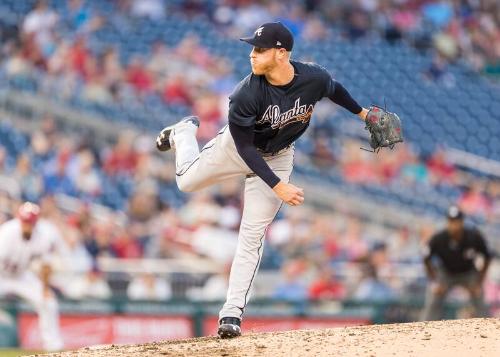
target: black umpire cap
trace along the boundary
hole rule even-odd
[[[463,220],[464,218],[464,214],[457,205],[453,205],[449,207],[447,211],[447,216],[448,220]]]
[[[240,38],[240,40],[248,43],[256,47],[263,48],[284,48],[288,51],[292,50],[294,42],[293,36],[290,30],[284,25],[280,22],[272,22],[263,24],[256,29],[253,37]]]

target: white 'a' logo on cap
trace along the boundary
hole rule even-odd
[[[255,33],[257,36],[261,36],[262,32],[264,28],[265,27],[259,27],[255,32]]]
[[[276,45],[279,46],[281,46],[282,45],[280,41],[277,41]]]

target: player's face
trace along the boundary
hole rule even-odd
[[[27,222],[23,222],[21,223],[22,235],[24,240],[30,240],[32,235],[34,224]]]
[[[276,49],[272,48],[265,48],[253,47],[253,48],[250,54],[250,61],[252,69],[253,74],[258,75],[264,75],[268,73],[274,69],[278,64],[276,60]]]
[[[448,230],[451,235],[459,237],[461,232],[462,232],[464,225],[463,220],[459,219],[452,219],[448,220]]]

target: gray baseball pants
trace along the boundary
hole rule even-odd
[[[422,315],[421,320],[426,321],[443,319],[443,306],[448,293],[454,286],[460,286],[470,291],[474,285],[478,283],[479,277],[477,270],[459,274],[451,274],[441,271],[438,274],[437,280],[439,284],[445,287],[444,291],[440,293],[433,292],[431,284],[428,286],[425,306]],[[482,291],[479,296],[475,296],[470,292],[470,302],[474,310],[475,317],[487,317],[487,308],[484,302]]]
[[[277,214],[282,204],[282,200],[278,198],[272,189],[259,177],[253,173],[238,154],[234,141],[227,125],[222,129],[215,138],[206,144],[200,152],[196,136],[196,127],[190,123],[181,123],[175,127],[172,135],[176,154],[176,181],[180,190],[186,192],[193,192],[235,177],[245,177],[244,200],[243,214],[239,231],[237,248],[232,264],[226,301],[219,314],[219,318],[226,317],[242,318],[244,310],[250,296],[250,290],[259,266],[263,252],[264,238],[267,229]],[[294,146],[272,155],[263,155],[264,159],[276,175],[284,182],[288,182],[293,166]]]

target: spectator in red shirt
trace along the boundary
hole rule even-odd
[[[345,290],[343,286],[340,282],[335,279],[334,271],[329,267],[325,267],[320,271],[318,276],[314,282],[309,286],[308,293],[310,300],[329,299],[342,299],[344,296]]]
[[[439,149],[427,160],[427,166],[431,176],[431,182],[435,184],[439,184],[444,182],[450,184],[454,184],[458,181],[456,177],[457,173],[455,166],[450,162],[446,158],[445,152]]]
[[[190,105],[192,101],[189,89],[181,75],[177,75],[168,79],[163,90],[163,98],[166,103],[176,105],[174,104],[186,105],[186,106]]]
[[[216,135],[220,127],[220,121],[222,117],[222,114],[220,109],[219,98],[215,95],[209,93],[205,93],[197,98],[194,104],[194,109],[193,107],[194,114],[198,116],[203,123],[203,125],[198,132],[198,137],[202,140],[207,141],[215,135]]]
[[[150,73],[143,62],[139,57],[135,57],[131,59],[131,60],[127,68],[126,73],[126,81],[135,89],[137,93],[142,94],[151,91],[153,88],[153,79]]]
[[[90,52],[86,46],[86,41],[84,37],[78,37],[73,45],[69,50],[69,54],[68,56],[71,68],[74,71],[82,77],[85,78],[87,77],[87,70],[89,66],[87,62],[91,56]]]
[[[43,70],[47,70],[47,65],[46,60],[43,55],[41,50],[37,44],[35,38],[35,34],[31,33],[25,35],[22,41],[22,45],[21,54],[22,58],[26,59],[30,62],[36,67]]]
[[[116,144],[104,160],[104,169],[107,174],[112,175],[127,174],[133,173],[137,166],[138,160],[138,154],[133,147],[134,134],[130,132],[122,132],[120,135]]]
[[[381,155],[375,156],[374,160],[378,161],[375,163],[377,174],[379,180],[381,184],[388,184],[396,178],[404,161],[400,157],[397,152],[388,152],[387,155]]]
[[[376,169],[372,158],[368,159],[364,152],[359,149],[359,142],[353,141],[346,141],[345,146],[342,152],[343,154],[341,158],[341,166],[342,174],[345,180],[352,183],[356,183],[360,184],[367,183],[374,184],[378,179]]]
[[[111,248],[114,254],[118,258],[130,259],[137,258],[142,258],[142,248],[138,240],[134,237],[128,232],[123,229],[117,237],[111,242]]]
[[[492,209],[492,205],[490,200],[485,193],[481,183],[474,183],[467,187],[466,187],[462,195],[458,200],[458,204],[463,211],[468,214],[480,216],[489,217],[491,213]]]

